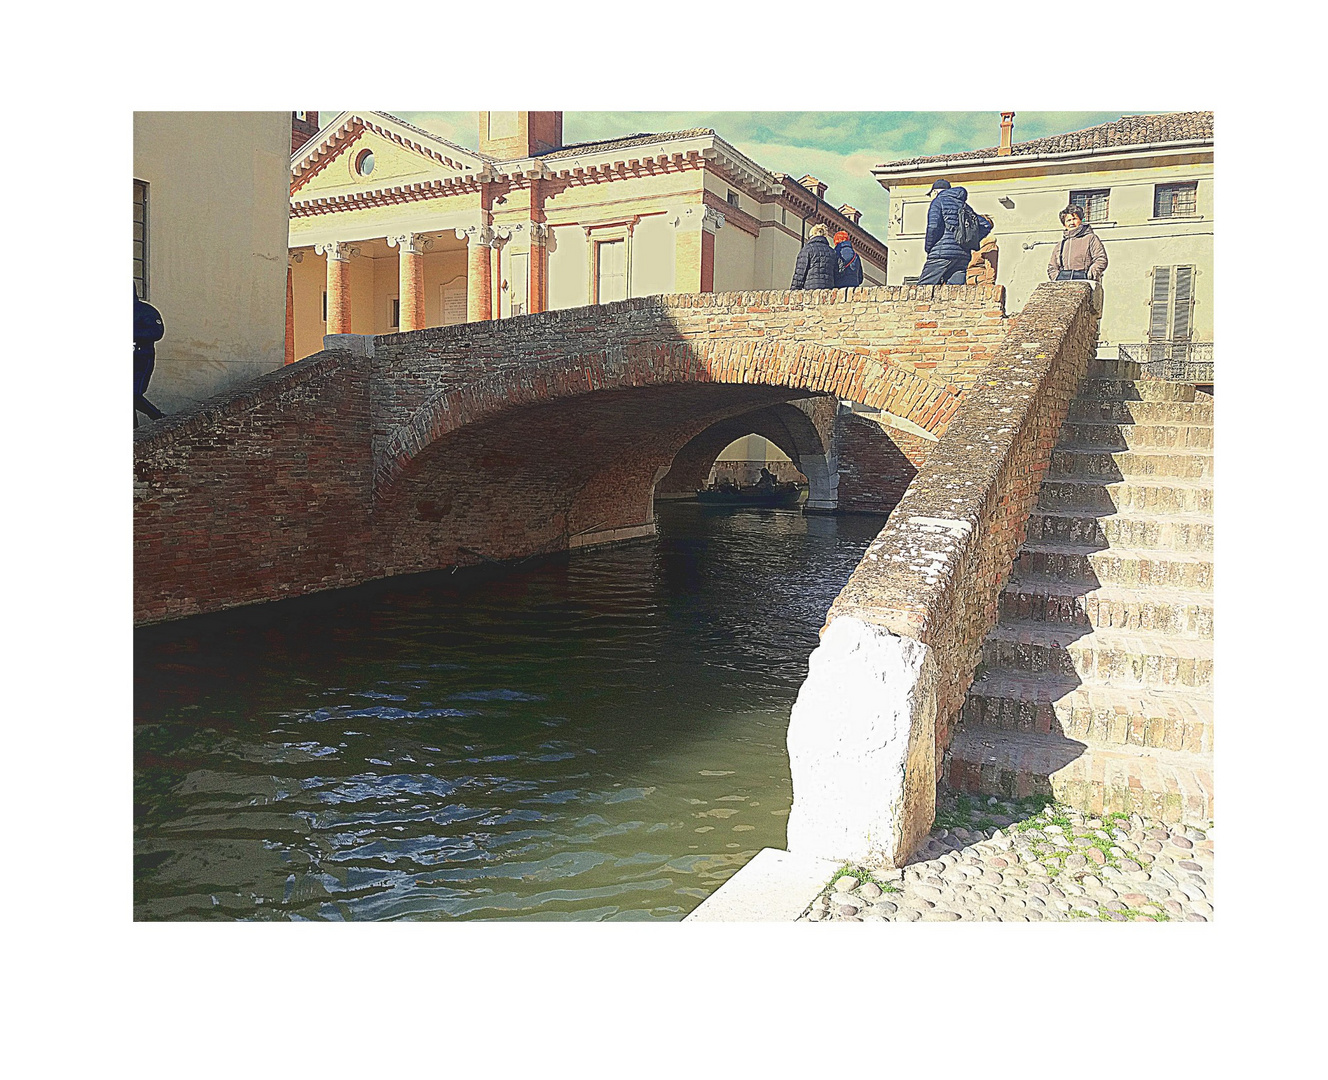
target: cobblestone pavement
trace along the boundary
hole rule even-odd
[[[816,922],[941,921],[1211,921],[1213,917],[1213,826],[1157,823],[1137,815],[1111,814],[1098,818],[1041,800],[1004,801],[941,793],[938,800],[936,824],[927,841],[903,869],[848,865],[798,920]]]

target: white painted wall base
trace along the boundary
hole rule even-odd
[[[809,672],[792,711],[788,740],[794,794],[787,835],[790,852],[843,861],[899,863],[906,857],[931,827],[935,806],[936,663],[929,647],[848,615],[832,621],[810,659]]]
[[[766,847],[683,920],[694,922],[794,922],[802,914],[839,869],[840,862]]]
[[[622,542],[642,538],[655,537],[657,530],[653,521],[642,525],[584,533],[570,537],[568,543],[569,549],[574,549]]]

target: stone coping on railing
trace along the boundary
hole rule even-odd
[[[349,349],[329,349],[311,355],[295,363],[285,365],[249,379],[175,413],[169,414],[143,427],[134,429],[135,456],[151,451],[154,447],[173,444],[184,434],[200,433],[212,428],[223,418],[242,414],[262,402],[271,400],[307,382],[336,374],[344,363],[355,358]]]
[[[813,850],[823,856],[903,858],[931,826],[936,773],[949,741],[949,729],[970,684],[983,639],[995,623],[999,593],[1008,576],[1070,402],[1095,353],[1101,293],[1087,282],[1041,284],[1017,318],[976,386],[965,395],[956,414],[830,610],[820,647],[843,655],[813,659],[795,708],[789,735],[795,797],[789,825],[790,849]],[[852,777],[836,777],[825,760],[857,758]],[[860,700],[869,703],[859,716],[846,715],[843,705],[859,681]],[[893,681],[883,681],[879,671],[894,665]],[[855,796],[864,801],[856,809],[844,803]]]
[[[908,301],[935,303],[951,300],[988,300],[1003,304],[1005,291],[1002,285],[920,286],[863,286],[852,289],[739,291],[703,293],[675,293],[636,297],[604,304],[559,309],[481,322],[462,323],[375,336],[375,347],[379,351],[402,345],[442,344],[452,339],[470,339],[478,328],[502,335],[518,337],[530,332],[531,328],[547,326],[551,320],[560,324],[599,323],[612,316],[634,311],[789,307],[793,308],[820,307],[838,304],[893,303]]]

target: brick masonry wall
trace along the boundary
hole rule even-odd
[[[836,421],[835,438],[839,467],[839,510],[847,512],[891,513],[936,443],[916,435],[888,429],[866,417],[842,409]]]
[[[434,328],[376,339],[374,452],[380,487],[392,483],[420,450],[454,429],[505,409],[582,394],[588,389],[702,381],[778,385],[847,398],[903,416],[931,430],[942,430],[958,405],[954,391],[971,385],[995,352],[1005,328],[1003,286],[914,286],[837,290],[667,295],[491,322]]]
[[[579,537],[649,525],[650,492],[659,472],[687,442],[720,420],[811,393],[848,397],[942,431],[957,411],[960,399],[939,371],[969,385],[991,357],[1004,325],[1002,288],[940,286],[807,292],[677,295],[380,337],[371,357],[319,353],[188,412],[156,423],[135,436],[135,619],[146,622],[352,584],[377,577],[565,549]]]
[[[287,366],[201,404],[193,411],[168,417],[134,433],[134,588],[136,622],[147,622],[358,583],[364,579],[370,545],[371,463],[366,452],[369,426],[369,374],[366,363],[343,353],[324,353],[317,362]],[[361,447],[359,455],[346,453],[349,447]]]
[[[1074,392],[1097,348],[1099,299],[1087,283],[1043,283],[1033,294],[992,363],[933,450],[829,612],[827,623],[847,614],[931,646],[939,667],[935,758],[939,764],[980,655],[982,641],[996,621],[999,593],[1009,574]]]

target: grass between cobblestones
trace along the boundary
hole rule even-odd
[[[1016,844],[1008,856],[1024,863],[1034,859],[1046,869],[1046,880],[1072,881],[1080,889],[1097,886],[1101,870],[1108,867],[1118,871],[1146,869],[1153,860],[1153,855],[1121,848],[1122,838],[1112,834],[1131,832],[1130,815],[1116,810],[1095,818],[1056,803],[1051,796],[981,800],[959,792],[938,803],[932,835],[958,829],[991,834],[998,828]],[[1157,922],[1173,921],[1161,903],[1150,899],[1137,908],[1122,901],[1077,903],[1078,895],[1067,897],[1074,906],[1065,915],[1074,920],[1116,921],[1142,919]],[[860,884],[872,882],[885,894],[900,894],[908,891],[860,866],[845,862],[822,890],[823,896],[833,892],[836,881],[851,876]],[[1071,856],[1079,854],[1086,860],[1084,866],[1066,866]],[[1058,834],[1064,838],[1065,846],[1050,838]],[[1101,863],[1090,852],[1100,852]],[[1095,879],[1084,886],[1085,878]]]
[[[868,882],[875,884],[884,893],[894,893],[902,891],[890,882],[880,880],[869,871],[846,863],[834,875],[822,891],[833,890],[835,883],[843,877],[853,877],[859,882],[858,887]]]

